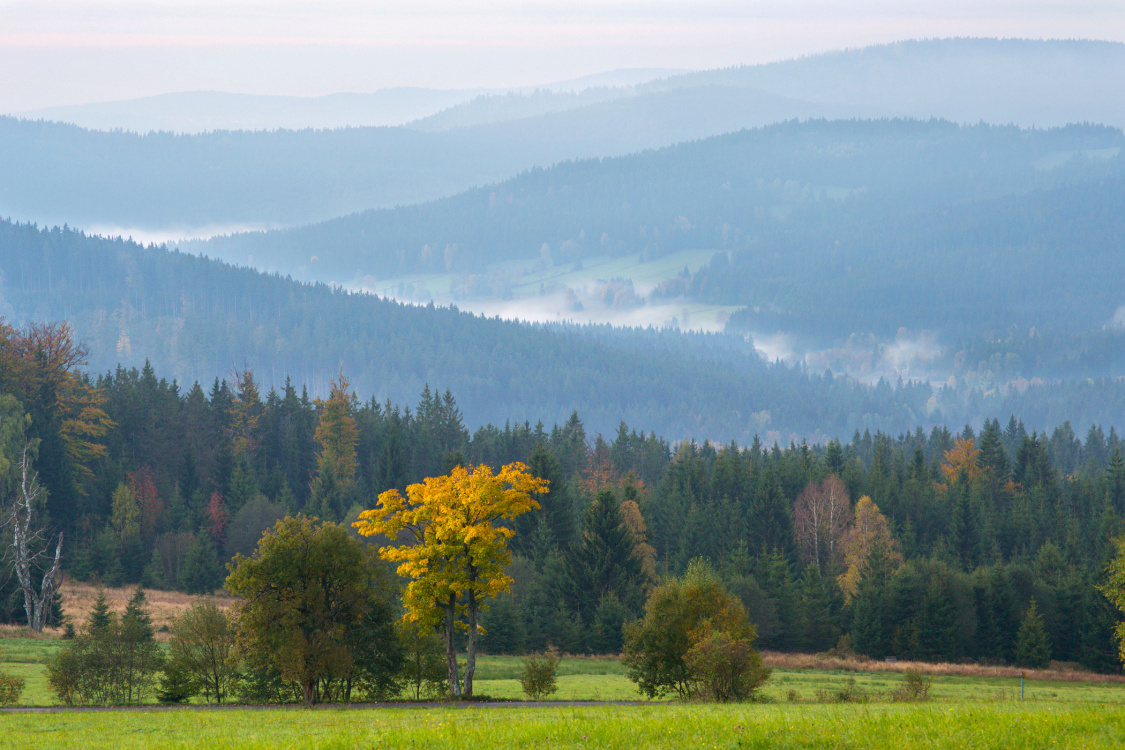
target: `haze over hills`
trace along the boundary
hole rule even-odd
[[[90,369],[96,373],[150,362],[162,376],[178,378],[183,393],[197,380],[206,384],[249,367],[264,388],[281,387],[287,377],[310,388],[312,396],[326,396],[329,382],[343,371],[359,395],[401,404],[415,402],[425,386],[453,392],[470,428],[511,419],[562,423],[577,409],[590,434],[614,435],[621,421],[672,440],[691,437],[749,444],[756,434],[767,441],[846,439],[857,430],[909,431],[919,425],[981,423],[984,417],[1018,415],[1030,429],[1054,427],[1069,419],[1076,425],[1125,424],[1125,383],[1113,380],[1037,385],[1013,391],[881,381],[871,387],[847,378],[764,361],[742,336],[689,334],[672,331],[528,324],[479,317],[449,308],[413,306],[294,281],[186,254],[62,230],[46,230],[0,221],[0,314],[16,325],[31,320],[69,320],[77,337],[90,345]]]
[[[242,94],[218,91],[191,91],[168,93],[126,100],[54,106],[8,113],[16,118],[60,122],[94,130],[124,130],[139,134],[158,132],[196,134],[219,130],[335,129],[347,127],[379,127],[404,125],[485,97],[532,102],[547,101],[545,94],[571,94],[600,91],[603,98],[621,97],[627,88],[647,81],[684,72],[680,70],[639,68],[617,70],[538,86],[500,91],[481,89],[437,89],[409,87],[382,89],[369,93],[338,93],[313,97]],[[531,104],[533,114],[575,107],[573,97],[563,96],[544,105]]]
[[[0,119],[0,214],[20,219],[92,227],[186,230],[205,225],[290,226],[363,210],[425,201],[512,176],[522,170],[570,159],[619,155],[793,118],[915,116],[1042,126],[1087,121],[1124,125],[1121,99],[1107,94],[1125,88],[1125,45],[1099,42],[977,40],[915,42],[836,53],[768,65],[686,74],[617,90],[622,96],[591,104],[599,94],[544,93],[482,98],[410,126],[321,132],[221,133],[183,137],[90,132],[78,128]]]
[[[847,433],[858,424],[905,430],[918,421],[969,421],[1016,404],[1032,425],[1084,419],[1118,398],[1112,381],[1083,389],[1071,379],[1105,377],[1125,370],[1125,300],[1119,293],[1125,231],[1125,134],[1105,124],[1046,129],[928,119],[930,110],[948,109],[956,121],[987,111],[1000,120],[1115,117],[1099,86],[1112,86],[1123,69],[1125,44],[946,40],[893,45],[762,66],[681,75],[618,87],[546,88],[524,94],[476,97],[409,126],[192,135],[105,133],[60,124],[0,119],[0,215],[122,227],[279,226],[277,231],[238,234],[180,247],[281,274],[425,304],[430,301],[503,317],[550,321],[581,320],[731,333],[714,338],[600,328],[497,328],[517,337],[527,330],[568,331],[593,347],[576,363],[537,363],[559,400],[525,413],[556,422],[568,399],[608,430],[618,414],[676,435],[747,438],[760,428],[793,435]],[[221,264],[192,266],[196,287],[185,291],[161,259],[155,288],[137,271],[153,252],[64,232],[5,246],[4,253],[32,252],[62,241],[66,256],[36,268],[6,259],[8,316],[81,318],[102,366],[149,351],[178,377],[207,379],[239,365],[238,351],[250,352],[274,380],[288,374],[322,387],[345,360],[370,391],[409,403],[427,380],[453,386],[484,422],[501,393],[449,369],[445,352],[411,353],[404,369],[382,348],[328,349],[367,333],[360,325],[391,303],[329,292],[273,278],[267,301],[229,293],[198,317],[187,304],[210,277],[238,287]],[[701,391],[666,392],[640,406],[595,395],[633,360],[678,353],[673,378],[691,378],[716,342],[738,356],[715,366],[724,374]],[[56,269],[77,267],[84,253],[98,253],[116,277],[88,300],[83,279],[55,287]],[[761,359],[784,358],[796,367],[770,371],[788,386],[757,379],[754,399],[736,403],[711,394],[744,388]],[[922,380],[927,390],[884,393],[878,406],[857,406],[884,377]],[[417,331],[404,312],[379,333],[409,350],[396,326]],[[470,316],[432,313],[469,337]],[[867,118],[895,107],[926,119]],[[690,411],[705,399],[730,418]],[[549,337],[512,356],[561,344]],[[488,377],[512,385],[514,374],[497,370]],[[270,322],[284,310],[298,324]],[[663,402],[685,405],[670,417]]]
[[[50,107],[11,113],[22,119],[51,121],[76,125],[83,128],[106,131],[123,130],[141,134],[155,131],[192,134],[221,130],[332,129],[345,127],[402,125],[472,99],[484,92],[471,90],[440,90],[417,88],[393,88],[366,94],[340,93],[317,97],[253,95],[211,91],[176,92],[130,100]]]
[[[991,332],[1032,329],[1075,336],[1113,326],[1125,300],[1116,281],[1125,273],[1120,238],[1125,235],[1125,133],[1101,126],[1074,126],[1052,130],[898,120],[785,123],[623,157],[565,163],[424,205],[367,212],[305,227],[183,244],[183,249],[425,304],[430,301],[508,317],[560,321],[569,319],[749,331],[772,357],[818,351],[810,362],[857,375],[921,377],[945,381],[953,370],[946,348]],[[901,363],[849,365],[860,352],[841,347],[854,334],[905,347],[900,328],[927,341]],[[1067,370],[1037,357],[1005,372],[1009,377],[1085,376],[1100,370]]]

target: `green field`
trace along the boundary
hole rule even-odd
[[[323,748],[501,748],[516,747],[645,748],[655,747],[766,748],[858,747],[915,748],[964,746],[1005,748],[1034,747],[1108,748],[1125,746],[1125,683],[1028,681],[1022,703],[1018,679],[959,676],[933,676],[932,702],[915,704],[893,703],[888,695],[903,679],[894,673],[776,669],[757,703],[732,706],[641,701],[639,705],[539,707],[508,703],[379,708],[187,708],[0,714],[0,746],[25,748],[100,747],[128,748],[153,747],[257,748],[297,746]],[[572,657],[560,662],[558,701],[641,700],[617,659]],[[23,705],[54,705],[54,699],[46,687],[43,660],[63,644],[59,640],[3,639],[0,669],[27,679]],[[475,685],[477,694],[499,699],[520,700],[518,657],[481,657]],[[849,686],[852,694],[867,702],[839,703],[835,696]]]
[[[890,692],[902,682],[902,676],[893,673],[838,670],[783,670],[777,669],[761,692],[764,701],[777,704],[794,702],[803,704],[832,702],[837,694],[851,683],[870,705],[887,702]],[[566,657],[559,664],[558,691],[550,698],[565,701],[639,701],[644,699],[626,676],[624,667],[617,659],[600,657]],[[24,678],[26,685],[20,704],[26,706],[51,706],[59,704],[46,682],[45,660],[65,643],[59,640],[9,638],[0,640],[0,671]],[[1125,684],[1093,682],[1056,682],[1028,680],[1025,685],[1025,699],[1028,704],[1084,705],[1100,704],[1125,708]],[[933,676],[932,681],[932,700],[941,703],[1019,701],[1021,682],[1017,679],[968,676]],[[522,660],[514,656],[481,656],[479,660],[474,684],[475,694],[503,700],[523,700],[523,695],[518,681]]]
[[[1113,748],[1125,745],[1125,712],[1118,706],[1080,704],[1064,708],[1049,704],[1003,702],[997,703],[838,705],[666,705],[529,708],[494,706],[450,708],[219,710],[164,710],[51,714],[9,714],[0,717],[5,745],[27,748],[112,747],[121,749],[154,747],[259,748],[288,747],[317,748],[517,748],[521,747],[626,748],[921,748],[972,747],[997,748]]]
[[[712,249],[695,249],[676,252],[642,263],[637,255],[589,257],[577,264],[569,263],[538,269],[536,258],[495,263],[475,276],[488,281],[473,287],[479,290],[466,296],[462,293],[468,275],[460,273],[417,274],[374,281],[358,281],[347,287],[417,303],[454,304],[463,310],[487,316],[542,321],[549,320],[646,327],[671,325],[673,317],[681,328],[708,331],[722,330],[730,315],[741,309],[742,305],[717,305],[681,299],[648,299],[642,306],[608,307],[599,296],[604,283],[611,280],[630,280],[640,297],[645,297],[661,282],[677,277],[685,267],[692,273],[708,263],[717,251]],[[565,293],[572,289],[583,308],[573,309]]]

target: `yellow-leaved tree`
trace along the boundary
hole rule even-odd
[[[973,484],[983,473],[979,458],[979,451],[975,446],[974,438],[958,438],[955,442],[953,447],[943,453],[944,461],[941,469],[948,486],[956,483],[963,474],[968,484]]]
[[[425,479],[423,483],[408,485],[405,496],[393,489],[379,495],[377,508],[362,512],[354,525],[363,536],[384,535],[393,541],[404,535],[402,546],[384,546],[378,551],[384,559],[399,562],[398,573],[411,579],[404,594],[405,620],[443,628],[451,694],[455,697],[471,697],[476,654],[478,614],[486,607],[485,600],[510,589],[511,578],[503,572],[512,559],[506,545],[514,531],[498,523],[503,519],[512,519],[540,505],[531,495],[547,491],[547,482],[530,474],[527,465],[515,463],[504,466],[497,475],[486,464],[470,469],[456,466],[449,475]],[[467,631],[467,657],[463,687],[460,679],[454,637],[456,627]]]
[[[854,511],[854,522],[845,532],[843,538],[844,559],[846,571],[838,577],[838,582],[847,602],[857,594],[860,580],[869,555],[873,549],[878,548],[885,554],[891,570],[896,570],[903,564],[903,557],[896,541],[891,535],[887,519],[870,497],[865,495],[857,501]]]

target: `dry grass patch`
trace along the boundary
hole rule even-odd
[[[94,604],[100,590],[104,591],[111,610],[121,612],[134,594],[135,587],[124,587],[120,588],[100,587],[94,584],[67,580],[60,587],[63,612],[79,627],[84,623]],[[170,625],[172,619],[187,609],[201,597],[177,592],[146,589],[145,592],[154,628],[158,631],[158,640],[162,639],[160,629],[164,626]],[[233,598],[220,592],[215,598],[216,604],[223,609],[229,608],[234,602]]]
[[[0,641],[10,639],[57,639],[62,637],[63,630],[59,628],[45,627],[42,632],[37,632],[23,625],[5,624],[0,624]]]
[[[909,670],[916,670],[925,675],[938,676],[990,677],[1001,678],[1019,678],[1023,672],[1029,680],[1104,683],[1125,683],[1125,676],[1098,674],[1074,666],[1057,663],[1055,668],[1038,670],[1007,666],[985,666],[974,664],[932,663],[905,661],[886,662],[859,656],[843,657],[820,654],[796,654],[762,651],[763,662],[768,668],[787,670],[841,670],[861,672],[904,673]]]

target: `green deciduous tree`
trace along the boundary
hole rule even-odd
[[[366,546],[349,536],[345,527],[301,516],[284,518],[263,535],[252,557],[236,557],[226,586],[240,600],[237,605],[238,640],[251,669],[264,673],[274,669],[283,681],[296,685],[306,705],[329,699],[348,699],[351,688],[366,680],[390,679],[399,662],[398,644],[394,636],[389,602],[389,580]]]
[[[433,628],[417,621],[401,620],[396,624],[396,632],[404,653],[404,658],[401,676],[406,689],[416,699],[440,697],[447,694],[447,676],[445,658],[440,638]]]
[[[1121,537],[1114,540],[1117,553],[1109,565],[1105,582],[1098,588],[1113,605],[1121,612],[1125,614],[1125,537]],[[1114,632],[1118,645],[1119,656],[1122,662],[1125,663],[1125,622],[1118,622],[1115,626]]]

